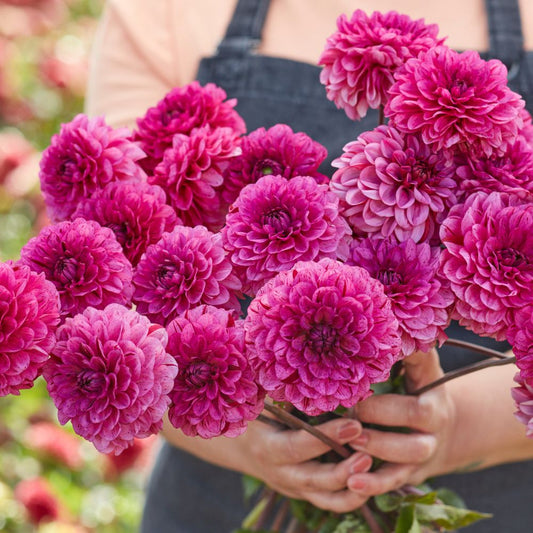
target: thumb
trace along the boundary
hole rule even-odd
[[[407,391],[413,391],[434,381],[442,377],[444,373],[441,367],[437,350],[433,348],[428,353],[418,351],[407,357],[403,360],[403,364],[405,373],[405,382]]]

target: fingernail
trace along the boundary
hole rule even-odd
[[[364,454],[362,455],[358,455],[356,459],[355,459],[350,467],[350,474],[356,474],[366,470],[368,467],[371,460],[369,456]]]
[[[363,432],[358,437],[351,441],[350,442],[351,445],[355,447],[365,447],[368,442],[369,438],[367,433]]]
[[[348,479],[347,484],[349,489],[356,490],[361,490],[365,488],[366,488],[366,482],[362,479],[357,477],[353,477]]]
[[[339,428],[338,433],[338,437],[341,439],[354,439],[360,434],[361,430],[361,426],[357,423],[353,421],[351,421],[344,424]]]

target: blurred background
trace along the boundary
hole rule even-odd
[[[38,172],[40,155],[62,122],[68,122],[82,110],[90,48],[103,0],[0,0],[0,261],[16,259],[22,246],[48,222],[39,190]],[[81,533],[86,532],[123,533],[136,532],[142,506],[144,483],[155,446],[154,438],[136,441],[135,445],[119,456],[108,456],[98,453],[91,444],[77,437],[69,426],[59,426],[56,414],[41,377],[31,390],[22,391],[21,397],[0,397],[0,531],[4,533]]]

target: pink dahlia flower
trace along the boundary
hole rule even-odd
[[[74,213],[73,217],[80,217],[98,222],[102,226],[106,226],[112,229],[117,240],[120,244],[127,259],[135,266],[148,246],[158,241],[164,232],[171,231],[176,224],[181,223],[173,208],[166,204],[166,194],[160,187],[143,182],[120,181],[110,183],[94,194],[91,198],[81,202]]]
[[[514,141],[523,121],[521,113],[525,103],[520,96],[507,87],[507,70],[499,60],[484,61],[475,50],[459,53],[442,46],[433,49],[417,58],[410,59],[396,75],[396,82],[390,89],[390,99],[385,110],[391,124],[401,131],[421,134],[422,140],[434,150],[452,149],[488,156],[503,151],[508,143]]]
[[[354,242],[347,264],[359,266],[368,271],[371,276],[383,284],[385,293],[391,300],[392,310],[398,320],[402,342],[402,355],[407,356],[417,350],[426,352],[438,341],[441,345],[448,336],[443,332],[449,324],[454,297],[449,287],[449,281],[441,275],[439,265],[440,248],[431,246],[426,243],[416,243],[411,240],[399,243],[392,239],[379,239],[370,237]]]
[[[511,345],[513,352],[516,357],[516,364],[520,370],[522,377],[526,379],[533,385],[533,305],[529,305],[519,310],[515,313],[514,320],[509,329],[507,335],[507,339]]]
[[[385,237],[394,236],[399,242],[411,238],[416,242],[425,241],[438,241],[438,227],[456,201],[455,165],[445,154],[431,149],[416,135],[404,135],[391,126],[380,126],[375,129],[361,134],[357,140],[346,145],[342,156],[334,161],[333,166],[338,168],[331,179],[330,188],[341,198],[340,209],[356,234],[377,234]]]
[[[111,229],[100,226],[97,222],[78,218],[72,221],[65,221],[45,228],[22,248],[20,262],[35,271],[44,273],[45,277],[54,284],[60,296],[62,317],[75,315],[89,306],[101,309],[110,303],[130,304],[133,291],[131,265],[124,255]]]
[[[370,385],[387,379],[392,365],[400,358],[400,341],[397,322],[381,283],[373,279],[364,268],[346,265],[327,258],[317,262],[301,262],[289,271],[283,272],[265,284],[251,303],[245,320],[246,338],[249,358],[258,376],[258,381],[274,400],[291,402],[295,407],[312,416],[336,409],[339,405],[350,407],[371,394]]]
[[[525,139],[528,144],[533,147],[533,119],[530,113],[526,109],[522,109],[521,115],[523,122],[523,126],[519,132]]]
[[[224,180],[223,175],[224,171],[239,152],[238,138],[231,128],[221,128],[211,129],[206,126],[195,130],[189,135],[178,134],[174,136],[172,147],[165,151],[162,162],[156,166],[153,176],[149,178],[150,183],[161,186],[167,194],[169,202],[181,218],[184,224],[189,226],[204,225],[215,232],[223,225],[225,213],[220,201],[218,189],[222,186]]]
[[[15,499],[21,503],[27,512],[30,523],[36,526],[40,524],[57,520],[62,512],[59,500],[53,492],[49,483],[45,478],[39,477],[21,480],[16,486],[14,493]]]
[[[529,438],[533,438],[533,378],[525,379],[522,374],[522,371],[516,374],[514,379],[518,386],[511,389],[511,393],[517,408],[515,415],[518,420],[526,426],[526,434]]]
[[[280,175],[288,179],[298,176],[310,176],[320,183],[326,183],[329,179],[324,175],[318,172],[318,168],[327,156],[326,148],[302,132],[294,132],[287,124],[277,124],[267,130],[260,128],[243,137],[241,141],[242,155],[232,160],[231,164],[225,174],[225,179],[222,196],[225,201],[229,206],[235,200],[243,187],[248,184],[254,183],[260,178],[266,175]]]
[[[252,296],[266,281],[282,271],[292,268],[296,262],[317,260],[324,257],[346,259],[348,252],[348,241],[351,231],[346,222],[338,213],[338,198],[325,185],[317,184],[312,177],[295,177],[289,180],[277,175],[264,177],[244,188],[230,209],[222,235],[223,243],[236,272],[243,284],[243,291]]]
[[[80,113],[69,123],[62,125],[59,133],[53,136],[50,144],[43,153],[40,165],[40,181],[48,212],[54,222],[65,220],[71,216],[80,201],[90,197],[95,191],[103,187],[109,182],[128,179],[141,180],[147,178],[137,163],[145,154],[130,138],[130,132],[126,128],[114,129],[107,125],[102,117],[90,118]]]
[[[42,367],[47,360],[49,352],[55,344],[55,331],[59,321],[59,296],[53,285],[45,279],[44,275],[35,273],[26,266],[8,263],[0,263],[0,396],[11,394],[18,395],[20,390],[31,388],[35,380],[41,373]]]
[[[248,421],[256,419],[263,407],[264,391],[255,383],[255,375],[245,354],[244,331],[241,322],[235,320],[232,312],[210,306],[203,305],[184,312],[167,326],[169,337],[168,352],[175,357],[180,369],[170,396],[171,404],[168,417],[172,425],[181,429],[186,435],[210,438],[222,435],[233,437],[240,435],[245,431]]]
[[[149,247],[137,266],[133,280],[135,288],[133,299],[139,313],[147,316],[154,322],[165,325],[185,311],[201,304],[206,304],[227,309],[240,310],[239,298],[241,285],[223,248],[220,235],[212,233],[202,226],[193,227],[176,226],[172,232],[164,234],[159,242]]]
[[[238,135],[244,134],[246,130],[245,122],[234,109],[237,101],[233,99],[226,100],[226,94],[224,90],[211,83],[202,86],[195,81],[188,85],[172,89],[165,96],[156,106],[149,108],[144,116],[137,121],[137,129],[134,134],[143,149],[147,154],[147,158],[142,163],[143,167],[151,174],[156,165],[163,159],[163,155],[166,149],[172,147],[174,135],[178,133],[188,135],[196,128],[207,126],[211,128],[226,127],[230,128]]]
[[[393,11],[386,13],[374,12],[369,16],[361,10],[356,10],[349,19],[343,14],[337,20],[337,31],[328,38],[325,48],[318,62],[324,67],[319,80],[325,85],[328,99],[334,101],[337,107],[343,109],[351,120],[358,120],[366,115],[368,108],[377,109],[388,101],[389,90],[394,81],[394,73],[410,58],[417,57],[420,53],[442,44],[445,40],[437,38],[438,29],[437,25],[426,25],[423,20],[413,20],[406,16]]]
[[[175,360],[166,352],[167,334],[164,328],[151,324],[148,319],[118,304],[112,304],[101,310],[90,308],[68,320],[57,331],[57,343],[43,371],[49,392],[58,410],[58,418],[61,424],[71,421],[75,432],[92,443],[101,453],[119,453],[133,443],[134,438],[144,438],[159,431],[169,403],[169,395],[178,369]]]
[[[479,192],[468,197],[464,204],[459,204],[451,210],[448,218],[443,222],[440,235],[445,248],[441,255],[442,271],[449,280],[457,299],[453,317],[463,325],[479,335],[490,336],[498,340],[504,340],[508,329],[514,322],[517,309],[533,303],[533,203],[525,204],[513,196],[494,192],[490,194]]]

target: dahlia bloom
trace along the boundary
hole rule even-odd
[[[174,388],[170,394],[171,402],[168,416],[172,425],[181,429],[186,435],[210,438],[222,435],[234,437],[243,433],[247,426],[247,422],[256,418],[263,408],[264,392],[255,382],[255,375],[245,354],[244,331],[241,322],[235,320],[232,312],[210,306],[202,305],[185,312],[170,323],[167,328],[169,336],[168,351],[176,360],[180,371],[174,382]]]
[[[163,416],[169,404],[169,394],[178,369],[175,360],[166,352],[167,334],[164,328],[150,323],[148,319],[118,304],[112,304],[101,310],[90,308],[68,320],[57,331],[57,343],[43,371],[49,392],[58,410],[58,418],[61,424],[71,421],[75,432],[92,443],[102,453],[119,453],[132,444],[134,438],[144,438],[161,430]]]
[[[502,193],[491,193],[477,192],[468,197],[465,202],[454,207],[442,225],[440,235],[445,248],[441,255],[442,271],[449,280],[457,299],[452,318],[458,319],[460,324],[480,335],[488,336],[504,341],[508,327],[514,323],[517,310],[533,303],[533,203],[525,204],[515,197]]]
[[[294,132],[287,124],[277,124],[267,130],[263,128],[259,128],[241,139],[241,146],[242,154],[238,157],[234,158],[225,173],[222,197],[229,206],[235,200],[244,186],[251,183],[255,183],[258,179],[266,175],[280,175],[288,179],[298,176],[311,176],[319,183],[327,183],[328,177],[318,172],[318,168],[327,156],[326,148],[302,132]]]
[[[347,144],[344,149],[344,154],[332,163],[338,169],[333,175],[330,186],[340,199],[340,210],[356,234],[375,234],[385,237],[394,236],[399,242],[411,238],[416,242],[425,241],[438,242],[438,228],[450,209],[457,201],[456,195],[455,166],[452,159],[445,154],[431,149],[416,135],[404,135],[395,128],[388,126],[380,126],[373,130],[363,133],[354,141]]]
[[[238,135],[244,134],[246,130],[245,122],[234,109],[237,101],[233,99],[226,100],[226,94],[224,90],[211,83],[202,86],[195,81],[188,85],[172,89],[155,106],[148,109],[144,116],[138,119],[134,136],[148,156],[142,162],[143,167],[150,173],[161,160],[166,149],[172,146],[174,135],[178,133],[188,135],[196,128],[207,126],[211,128],[226,127],[230,128]]]
[[[433,49],[418,57],[407,61],[405,65],[396,75],[396,81],[390,89],[390,99],[385,109],[391,125],[404,132],[421,134],[422,140],[434,150],[451,149],[489,156],[505,149],[506,145],[514,140],[523,122],[521,112],[525,104],[520,96],[507,87],[507,70],[499,60],[484,61],[476,51],[457,52],[442,46]]]
[[[318,262],[301,262],[289,271],[282,272],[264,285],[250,305],[245,322],[248,356],[257,374],[257,380],[274,400],[291,402],[296,408],[312,416],[335,409],[340,405],[349,407],[371,395],[370,385],[387,379],[392,366],[400,357],[400,341],[397,322],[381,283],[375,280],[362,268],[343,264],[330,259],[323,259]]]
[[[358,120],[366,115],[368,108],[377,109],[388,101],[389,90],[394,81],[394,73],[410,58],[416,57],[421,53],[443,43],[445,39],[437,39],[438,27],[434,25],[426,25],[422,19],[415,20],[393,11],[386,13],[374,12],[369,16],[361,10],[356,10],[349,19],[343,14],[337,20],[337,31],[327,39],[326,46],[317,64],[324,66],[319,79],[325,86],[328,99],[334,101],[337,107],[343,109],[351,120]]]
[[[120,181],[110,183],[94,194],[91,198],[81,202],[72,216],[96,221],[101,225],[112,229],[127,259],[135,266],[148,246],[158,241],[164,232],[171,231],[176,224],[181,223],[173,208],[166,204],[166,194],[160,187],[143,182]]]
[[[222,232],[222,241],[236,272],[243,285],[243,292],[252,296],[268,280],[279,272],[290,269],[296,262],[317,260],[324,257],[346,259],[348,251],[347,239],[352,233],[347,223],[338,213],[338,198],[328,190],[327,185],[320,185],[311,177],[295,177],[289,180],[277,175],[260,178],[256,183],[246,186],[231,207]]]
[[[522,377],[526,379],[533,385],[533,305],[529,305],[519,310],[515,313],[514,320],[509,329],[507,335],[507,339],[511,345],[513,352],[516,357],[516,365],[520,370]]]
[[[15,499],[21,503],[27,512],[30,523],[36,526],[42,523],[49,522],[57,520],[62,512],[59,500],[53,492],[51,486],[45,478],[39,477],[29,479],[25,479],[21,481],[16,485],[14,493]]]
[[[172,147],[166,150],[162,160],[155,168],[153,176],[149,177],[149,182],[161,186],[167,194],[170,205],[174,208],[185,224],[190,226],[203,225],[216,232],[223,224],[225,212],[221,204],[217,190],[223,185],[223,172],[239,152],[238,138],[231,128],[220,128],[212,129],[206,126],[194,130],[190,135],[176,134],[173,138]]]
[[[107,125],[102,117],[90,118],[80,113],[70,122],[61,126],[60,132],[52,137],[50,145],[44,150],[41,160],[39,177],[49,216],[55,222],[69,219],[81,200],[88,198],[96,191],[112,181],[125,180],[144,180],[146,176],[137,163],[145,154],[130,138],[130,131],[125,128],[114,129]]]
[[[164,234],[159,242],[149,247],[137,266],[133,279],[135,289],[133,299],[139,313],[148,316],[151,321],[166,325],[184,311],[201,304],[206,304],[233,310],[240,310],[239,300],[241,285],[223,248],[220,235],[212,233],[203,226],[194,227],[176,226],[172,232]]]
[[[525,139],[527,143],[533,147],[533,118],[529,112],[524,108],[521,112],[521,116],[523,121],[523,125],[519,132]]]
[[[18,395],[20,390],[31,388],[35,380],[41,373],[42,367],[48,358],[48,354],[55,344],[55,331],[59,321],[59,296],[53,285],[45,279],[44,275],[35,273],[26,266],[8,263],[0,263],[0,396],[11,394]]]
[[[514,379],[518,386],[511,389],[512,396],[517,408],[515,415],[518,420],[526,426],[526,435],[531,438],[533,438],[533,379],[524,379],[521,372],[516,374]]]
[[[133,291],[131,265],[124,255],[121,247],[111,229],[100,226],[97,222],[78,218],[72,221],[66,221],[44,228],[22,248],[20,262],[28,266],[36,272],[44,273],[45,277],[54,284],[60,296],[62,317],[74,315],[89,306],[101,309],[110,303],[130,304]]]
[[[445,328],[449,325],[451,309],[455,299],[449,287],[449,281],[441,275],[439,265],[440,248],[431,246],[426,243],[416,243],[411,240],[399,243],[392,239],[379,239],[371,237],[354,241],[349,258],[346,263],[364,268],[374,278],[383,283],[385,293],[391,301],[392,310],[398,321],[402,343],[402,355],[407,356],[417,350],[426,352],[438,341],[441,345],[446,339]]]

